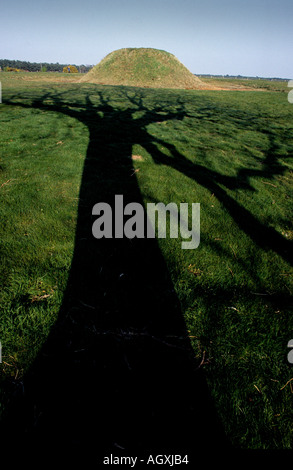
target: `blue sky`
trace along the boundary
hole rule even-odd
[[[0,11],[0,58],[25,60],[33,62],[51,62],[83,64],[96,64],[111,51],[125,47],[152,47],[166,50],[174,54],[193,74],[221,74],[293,78],[293,0],[285,0],[123,0],[11,0],[2,3]]]

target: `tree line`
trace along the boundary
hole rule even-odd
[[[18,60],[0,59],[0,66],[3,71],[7,67],[9,67],[22,70],[22,71],[37,72],[43,71],[52,72],[63,72],[64,67],[68,67],[70,65],[74,65],[80,73],[87,73],[92,67],[92,65],[81,65],[69,64],[49,63],[40,63],[30,62]]]

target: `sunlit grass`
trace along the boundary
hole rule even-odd
[[[158,243],[166,260],[183,312],[197,359],[204,369],[213,396],[227,433],[235,445],[253,448],[290,448],[292,440],[291,384],[284,386],[291,377],[292,371],[287,361],[287,344],[293,333],[292,316],[292,271],[287,243],[292,239],[293,110],[284,93],[151,90],[130,88],[64,84],[44,89],[41,82],[34,87],[30,81],[21,85],[23,92],[14,96],[17,88],[7,91],[0,109],[1,132],[0,136],[1,262],[1,309],[0,336],[3,349],[2,377],[19,377],[28,369],[57,318],[66,284],[73,252],[80,182],[89,139],[88,129],[81,121],[63,112],[70,108],[102,123],[105,113],[113,113],[118,120],[119,112],[131,109],[132,117],[128,129],[122,128],[120,142],[111,142],[110,155],[133,138],[132,154],[143,157],[133,161],[137,181],[145,202],[201,203],[201,242],[197,250],[181,250],[181,239],[159,239]],[[119,176],[114,164],[110,184],[119,186]],[[103,143],[103,131],[112,132],[110,126],[98,132],[97,149]],[[133,132],[134,125],[143,130],[144,139]],[[102,105],[98,93],[102,95],[108,106]],[[92,106],[86,101],[90,95]],[[117,120],[110,125],[117,126]]]

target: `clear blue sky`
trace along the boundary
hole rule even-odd
[[[293,0],[123,0],[11,0],[2,3],[0,10],[0,58],[25,60],[33,62],[42,62],[86,64],[96,64],[111,51],[125,47],[152,47],[166,50],[174,54],[192,73],[222,74],[293,78]]]

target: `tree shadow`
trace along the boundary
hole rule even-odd
[[[133,144],[139,144],[146,149],[156,164],[169,166],[195,181],[215,195],[241,229],[262,249],[274,251],[292,264],[292,244],[272,228],[264,225],[246,208],[242,206],[229,194],[229,190],[244,189],[251,191],[250,177],[271,178],[285,171],[275,152],[273,136],[269,133],[270,147],[260,170],[242,168],[235,177],[225,175],[189,160],[171,144],[149,135],[148,124],[176,119],[181,120],[188,115],[185,102],[178,97],[170,108],[148,99],[148,94],[138,89],[88,86],[74,102],[72,92],[50,92],[25,102],[23,96],[10,98],[9,104],[58,112],[79,120],[89,130],[89,141],[80,190],[74,253],[67,287],[58,319],[32,368],[15,392],[15,398],[3,427],[5,436],[14,436],[13,442],[23,442],[29,461],[37,450],[68,461],[101,462],[105,455],[137,455],[143,458],[150,453],[198,455],[231,449],[218,418],[208,391],[202,370],[195,361],[178,301],[166,266],[155,239],[94,239],[92,233],[92,207],[98,202],[107,202],[114,208],[115,195],[123,194],[124,204],[135,202],[143,203],[131,158]],[[237,119],[237,128],[249,129],[252,123],[244,116],[230,112],[229,119]],[[198,112],[198,118],[217,122],[214,109],[201,107]],[[169,157],[159,150],[157,143],[169,149]],[[219,251],[219,246],[214,244],[213,249]],[[240,259],[244,270],[247,266]]]
[[[92,207],[98,202],[105,202],[114,207],[115,194],[123,195],[125,205],[129,202],[143,202],[134,171],[131,157],[133,143],[139,143],[150,152],[156,163],[165,163],[163,155],[156,149],[146,129],[149,123],[184,118],[184,107],[179,103],[175,109],[162,115],[160,105],[148,106],[139,91],[131,92],[123,88],[119,89],[119,97],[127,103],[127,107],[116,106],[111,97],[111,88],[88,87],[80,99],[72,102],[72,93],[48,93],[32,100],[18,102],[17,97],[10,99],[9,104],[59,112],[75,118],[87,126],[89,133],[89,143],[83,170],[79,201],[74,253],[67,287],[58,319],[33,366],[16,389],[8,414],[2,425],[5,445],[21,448],[20,461],[42,458],[60,462],[102,463],[103,457],[110,454],[146,457],[150,454],[185,454],[195,458],[210,451],[223,451],[230,448],[210,397],[202,370],[196,363],[178,301],[164,260],[155,239],[94,239],[92,232]],[[209,179],[200,169],[190,165],[175,149],[170,147],[174,158],[168,164],[209,186]],[[141,112],[143,116],[134,118],[135,111]]]
[[[266,154],[261,170],[241,169],[235,177],[223,175],[205,166],[193,163],[180,153],[177,150],[173,145],[157,139],[157,143],[160,143],[171,152],[172,158],[159,151],[156,145],[152,142],[148,142],[145,146],[146,150],[151,154],[155,163],[167,165],[178,171],[196,182],[211,192],[224,207],[241,230],[245,233],[263,250],[271,250],[279,255],[286,261],[292,265],[293,259],[292,241],[286,239],[272,227],[266,226],[245,207],[244,207],[229,194],[227,190],[244,189],[251,191],[255,191],[249,181],[249,177],[265,177],[269,179],[276,175],[282,175],[286,168],[279,162],[274,150],[275,146],[272,138],[270,147]]]

